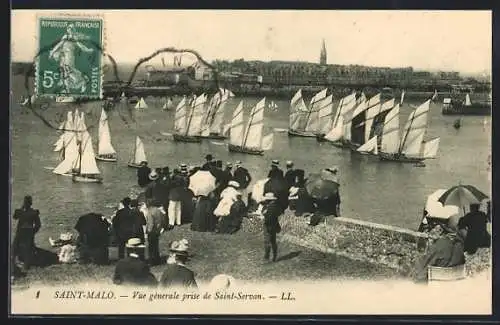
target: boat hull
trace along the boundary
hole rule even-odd
[[[289,128],[288,132],[288,136],[305,137],[309,137],[313,138],[317,136],[314,133],[308,132],[303,131],[305,132],[294,130],[290,130]]]
[[[228,138],[229,137],[218,134],[211,134],[207,136],[200,136],[200,138],[205,139],[219,140],[223,140]]]
[[[413,157],[407,157],[403,155],[393,154],[384,153],[380,152],[379,157],[381,161],[386,161],[404,163],[417,163],[421,162],[425,160],[425,158]]]
[[[228,146],[229,151],[232,152],[242,153],[254,155],[263,155],[265,151],[261,150],[248,148],[240,147],[242,146],[237,146],[230,144]]]
[[[173,134],[173,137],[174,141],[179,142],[198,143],[202,142],[201,141],[201,137],[197,136],[191,136],[185,135]]]
[[[72,179],[73,181],[73,182],[92,183],[102,183],[103,180],[102,177],[98,176],[94,176],[90,177],[79,175],[73,175]]]
[[[111,155],[113,156],[107,155],[108,156],[102,155],[96,155],[95,158],[97,160],[107,162],[116,162],[117,160],[116,155]]]
[[[470,106],[466,106],[461,103],[454,103],[448,106],[443,106],[442,111],[442,115],[461,115],[484,116],[491,116],[491,106],[486,104],[473,104]]]

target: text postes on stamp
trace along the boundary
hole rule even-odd
[[[56,96],[79,98],[91,98],[96,99],[102,97],[102,70],[103,52],[102,48],[103,40],[103,20],[99,18],[54,18],[39,18],[39,53],[37,58],[36,81],[36,92],[39,97],[51,97]]]

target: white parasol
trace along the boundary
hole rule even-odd
[[[428,213],[429,218],[448,219],[452,216],[457,215],[461,212],[460,211],[459,207],[454,205],[447,205],[443,206],[443,204],[437,200],[448,190],[444,189],[439,189],[428,196],[425,208]]]
[[[190,178],[190,182],[189,189],[193,192],[194,196],[206,196],[213,191],[216,187],[216,178],[208,171],[204,171],[200,170],[193,174]]]

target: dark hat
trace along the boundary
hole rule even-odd
[[[214,157],[210,154],[207,154],[205,157],[206,160],[211,161],[213,158]]]
[[[146,161],[142,161],[141,160],[140,165],[145,165],[143,166],[148,165],[148,162]]]
[[[125,206],[130,206],[131,202],[131,201],[130,197],[124,197],[126,198],[122,199],[121,203]]]
[[[130,206],[133,207],[138,207],[139,203],[137,199],[132,199],[130,202]]]
[[[289,167],[293,166],[294,165],[293,162],[289,160],[289,161],[286,162],[286,166]]]

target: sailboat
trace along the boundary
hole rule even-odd
[[[299,89],[292,98],[290,104],[290,109],[289,126],[288,135],[294,135],[301,130],[305,129],[305,123],[307,122],[306,118],[307,118],[308,109],[303,99],[302,95],[302,91],[303,90]]]
[[[135,108],[136,109],[144,109],[148,108],[148,106],[143,97],[141,97],[139,101],[136,103]]]
[[[342,146],[344,135],[344,125],[345,117],[351,114],[356,105],[356,93],[354,92],[349,95],[342,98],[339,102],[335,116],[332,125],[331,129],[323,136],[318,136],[317,139],[319,142],[326,141],[331,142],[339,146]]]
[[[427,100],[413,111],[410,115],[404,128],[403,134],[397,147],[392,142],[389,151],[383,143],[379,155],[380,159],[385,161],[408,162],[414,163],[429,159],[433,159],[437,156],[437,152],[439,147],[440,138],[438,137],[425,141],[424,138],[427,127],[428,114],[430,107],[430,100]],[[394,142],[394,139],[389,138]],[[389,116],[393,114],[388,114]]]
[[[165,99],[165,101],[162,107],[162,110],[169,110],[172,106],[172,100],[169,96],[169,98]]]
[[[472,105],[469,94],[467,93],[465,98],[464,105],[465,106],[472,106]]]
[[[350,148],[353,150],[357,149],[367,141],[367,129],[370,130],[371,126],[370,119],[367,120],[367,111],[377,109],[380,104],[381,95],[380,93],[367,100],[362,94],[361,99],[362,101],[356,107],[353,112],[351,117],[346,121],[345,126],[344,138],[340,146]]]
[[[399,103],[401,107],[403,104],[405,95],[405,91],[403,90],[401,94],[400,103]]]
[[[106,113],[104,109],[102,109],[99,124],[98,135],[99,133],[98,152],[95,158],[102,161],[113,162],[117,161],[116,152],[111,142],[110,130],[109,127],[108,118]]]
[[[132,154],[132,156],[129,162],[128,161],[128,166],[133,168],[137,168],[141,167],[141,163],[143,162],[147,162],[147,159],[145,151],[144,145],[141,139],[137,135],[134,150]]]
[[[378,155],[378,138],[376,134],[374,137],[373,137],[362,145],[356,151],[363,154],[367,154]]]
[[[80,141],[78,151],[78,156],[73,166],[74,173],[72,178],[73,182],[96,183],[102,183],[103,178],[102,177],[99,169],[96,162],[95,155],[92,143],[92,138],[88,132],[84,132],[82,137],[82,141]]]
[[[227,138],[224,131],[224,121],[225,107],[227,102],[229,98],[229,92],[225,89],[220,89],[212,98],[210,102],[205,116],[203,120],[203,129],[201,135],[202,138],[215,139],[219,139],[219,140]]]
[[[263,136],[265,98],[264,98],[253,106],[248,120],[245,126],[243,124],[243,101],[238,105],[233,114],[233,118],[230,133],[230,139],[228,147],[229,151],[257,155],[263,155],[264,151],[272,149],[273,143],[273,133]]]
[[[180,125],[179,124],[180,128],[177,127],[177,110],[174,124],[175,122],[175,127],[176,131],[173,135],[174,141],[181,142],[201,142],[201,137],[202,125],[204,113],[204,106],[206,102],[207,98],[205,94],[203,94],[195,98],[193,102],[192,107],[186,120],[185,116],[183,121],[179,121],[184,125]],[[180,107],[181,111],[183,109],[187,111],[187,105],[185,105],[185,101],[183,99],[184,104],[184,108]]]
[[[289,136],[316,137],[315,131],[317,131],[319,124],[319,112],[318,103],[322,100],[326,98],[327,89],[323,89],[312,97],[309,107],[304,115],[304,122],[300,121],[301,123],[294,128],[290,127],[288,133]],[[290,107],[291,115],[298,113],[294,111],[298,107],[294,107],[294,103],[292,102]],[[299,101],[295,104],[301,108],[302,104],[299,100],[303,100],[300,92],[300,99],[292,98],[292,101],[295,99]]]
[[[333,97],[334,96],[330,95],[319,101],[317,105],[318,115],[318,121],[317,128],[314,133],[315,133],[317,139],[321,139],[331,130],[333,123],[334,119],[333,104]]]
[[[76,117],[78,112],[75,112],[75,121],[71,115],[71,112],[68,112],[68,120],[65,127],[66,129],[65,133],[62,136],[63,142],[61,150],[61,155],[62,161],[53,169],[53,173],[60,175],[68,176],[72,176],[73,166],[75,161],[78,157],[78,149],[77,130],[79,123],[79,117]]]

